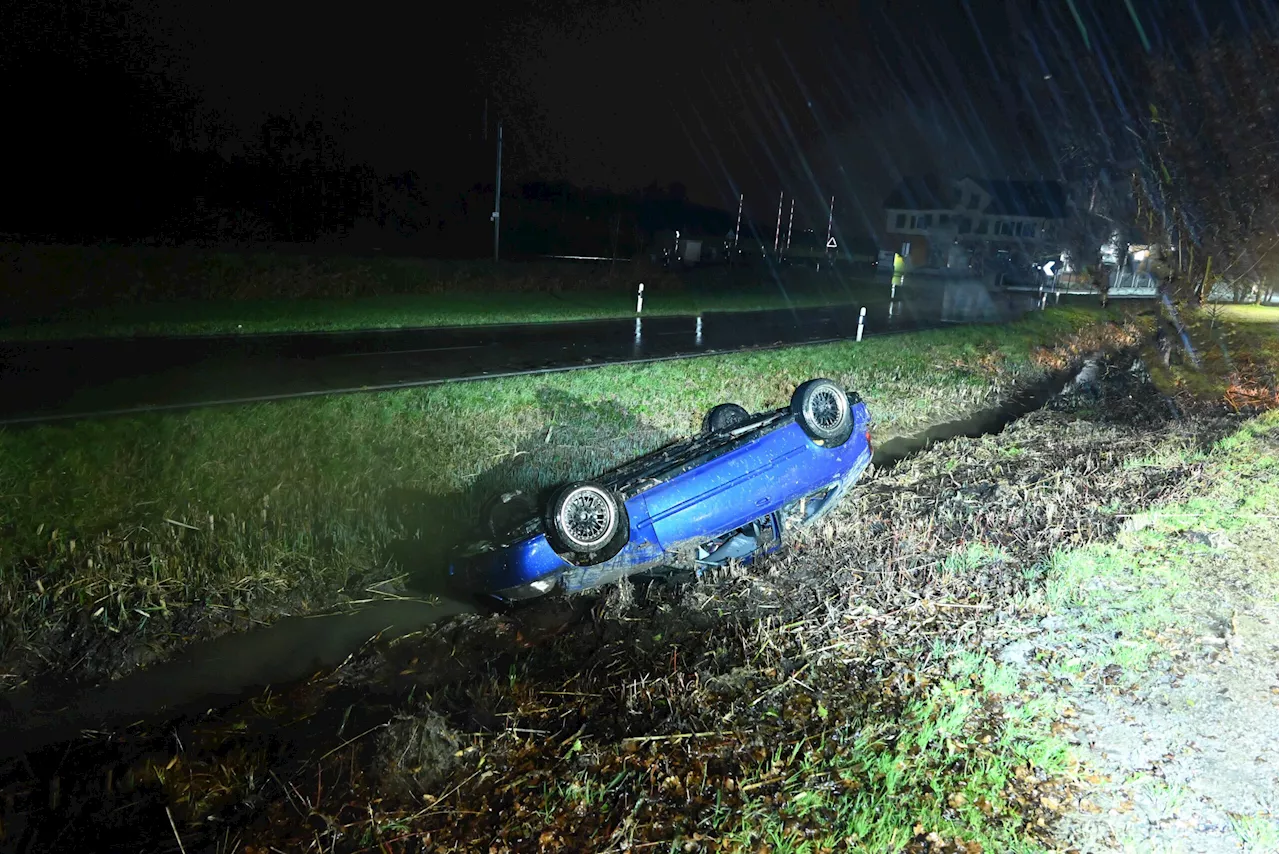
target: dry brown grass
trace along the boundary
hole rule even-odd
[[[874,759],[904,736],[898,725],[932,726],[913,716],[944,691],[974,692],[978,685],[949,683],[945,662],[928,657],[934,639],[980,648],[1009,638],[1002,614],[1035,585],[1039,568],[1053,551],[1109,538],[1125,514],[1194,492],[1203,466],[1173,453],[1162,466],[1128,465],[1158,449],[1206,443],[1230,429],[1232,421],[1170,423],[1158,395],[1147,394],[1145,406],[1098,419],[1093,401],[1081,401],[1022,420],[998,436],[943,444],[891,470],[873,473],[845,505],[781,556],[753,569],[725,568],[683,588],[648,587],[632,602],[611,590],[600,597],[587,620],[531,635],[528,623],[473,618],[430,634],[457,660],[489,662],[491,677],[477,689],[461,693],[425,664],[435,657],[415,641],[375,671],[336,676],[361,685],[396,671],[433,696],[435,709],[451,718],[490,721],[467,735],[445,808],[437,794],[427,807],[376,805],[373,816],[363,815],[375,792],[358,776],[350,780],[349,805],[331,807],[346,828],[367,822],[400,829],[381,838],[393,850],[427,838],[441,850],[465,850],[484,841],[506,851],[658,844],[675,836],[695,842],[693,851],[745,850],[724,817],[777,809],[787,845],[823,835],[824,813],[797,813],[788,805],[798,792],[827,786],[849,798],[883,785]],[[1044,833],[1069,800],[1071,783],[994,746],[1013,733],[997,707],[977,706],[949,736],[938,766],[926,750],[909,753],[921,780],[978,774],[978,767],[1011,764],[1005,784],[981,796],[946,790],[940,815],[958,816],[966,804],[986,821],[1011,822],[1028,834]],[[904,837],[912,851],[963,850],[973,839],[955,840],[925,822]],[[833,773],[845,754],[822,750],[834,733],[866,734],[851,778]],[[1121,366],[1111,374],[1111,396],[1127,400],[1143,378]],[[304,836],[290,842],[322,851],[325,838]],[[914,789],[909,797],[928,801],[937,795]],[[518,659],[503,656],[502,647],[525,650]],[[592,784],[613,794],[590,796]]]

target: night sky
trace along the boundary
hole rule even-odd
[[[952,0],[889,2],[645,2],[476,3],[453,6],[445,17],[436,5],[381,4],[317,11],[303,5],[238,0],[212,8],[150,9],[148,28],[172,55],[172,66],[216,109],[246,132],[268,111],[304,107],[347,117],[348,145],[381,169],[428,168],[441,136],[481,137],[488,98],[490,127],[503,116],[509,170],[615,189],[682,182],[694,201],[731,207],[738,191],[764,203],[786,185],[788,197],[813,183],[815,198],[838,191],[828,140],[838,141],[847,174],[882,177],[881,152],[891,152],[899,171],[950,165],[956,152],[928,128],[946,99],[964,91],[975,109],[999,121],[999,106],[985,97],[981,48],[972,29],[975,21],[992,45],[1008,43],[1009,21],[1003,2],[976,2],[971,10]],[[946,53],[948,66],[932,78],[917,66],[922,52]],[[821,175],[806,176],[805,158]]]
[[[321,116],[351,156],[384,171],[447,172],[460,149],[488,154],[497,118],[505,121],[505,163],[511,179],[548,178],[619,190],[681,182],[693,201],[731,209],[745,192],[750,213],[771,222],[779,190],[799,199],[798,221],[825,224],[826,199],[834,194],[847,229],[877,218],[883,197],[902,175],[979,173],[993,178],[1053,175],[1052,142],[1027,83],[1041,82],[1038,49],[1106,53],[1114,63],[1121,87],[1126,56],[1163,49],[1186,33],[1222,26],[1275,29],[1276,5],[1257,0],[915,0],[632,2],[514,2],[318,4],[239,0],[207,5],[137,0],[101,0],[134,67],[177,84],[199,102],[212,146],[231,153],[272,111]],[[53,98],[30,87],[40,76],[8,68],[8,87],[20,86],[32,113]],[[132,116],[117,108],[84,130],[86,144]],[[32,24],[6,19],[8,44],[31,44]],[[17,0],[34,20],[60,4]],[[61,4],[74,13],[93,15],[94,0]]]

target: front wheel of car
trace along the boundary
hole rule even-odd
[[[751,416],[745,408],[738,404],[732,403],[724,403],[713,407],[704,418],[703,427],[704,432],[713,433],[728,432],[748,422]]]
[[[791,412],[804,431],[816,442],[825,446],[838,446],[848,440],[853,431],[853,420],[848,394],[832,380],[819,378],[803,383],[794,392],[791,402]]]
[[[546,533],[549,541],[556,551],[577,565],[588,566],[606,561],[618,554],[626,543],[629,536],[629,520],[624,503],[611,491],[599,483],[584,481],[569,484],[557,492],[548,505],[546,516]]]

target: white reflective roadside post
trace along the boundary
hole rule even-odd
[[[643,304],[644,283],[640,283],[638,287],[636,309],[636,313],[633,348],[637,354],[641,345],[642,331],[642,322],[641,315]]]
[[[856,336],[856,341],[860,342],[863,337],[863,333],[866,314],[866,306],[860,308],[860,310]]]
[[[702,346],[702,316],[700,315],[696,317],[695,336],[695,346]]]

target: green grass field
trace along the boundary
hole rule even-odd
[[[246,334],[292,331],[324,331],[559,321],[634,316],[638,284],[645,284],[644,314],[652,316],[831,305],[852,303],[868,284],[854,276],[835,279],[806,268],[786,268],[776,277],[767,270],[712,268],[675,273],[630,262],[603,264],[544,261],[501,263],[382,257],[313,256],[129,247],[24,247],[0,244],[0,285],[0,297],[10,309],[0,321],[0,340],[175,334]]]
[[[1168,368],[1156,364],[1154,376],[1158,384],[1170,394],[1220,398],[1231,406],[1265,405],[1273,399],[1268,389],[1275,388],[1275,378],[1280,371],[1280,356],[1277,351],[1277,342],[1280,337],[1280,310],[1276,307],[1214,304],[1185,318],[1185,329],[1195,353],[1195,360],[1180,349],[1175,349],[1175,356]]]
[[[0,339],[43,339],[155,335],[247,334],[285,332],[309,332],[589,320],[635,316],[636,297],[634,285],[629,292],[621,286],[606,294],[499,293],[379,296],[348,299],[324,299],[179,302],[113,307],[57,315],[43,321],[0,328]],[[660,290],[644,299],[644,316],[694,315],[714,311],[726,312],[855,304],[854,294],[802,292],[788,296],[778,293],[665,293]]]
[[[1038,374],[1037,349],[1045,344],[1089,349],[1114,340],[1119,331],[1092,309],[1050,310],[1009,326],[966,327],[848,343],[454,384],[385,393],[357,394],[0,431],[1,606],[11,617],[0,626],[2,648],[13,653],[82,620],[101,632],[148,636],[171,612],[195,601],[265,616],[332,605],[344,584],[439,570],[439,550],[484,498],[511,487],[535,489],[591,475],[697,429],[703,414],[716,403],[735,400],[753,411],[784,405],[796,385],[813,376],[829,376],[863,394],[881,440],[976,408],[995,389]],[[56,655],[75,661],[75,648],[58,648]]]

